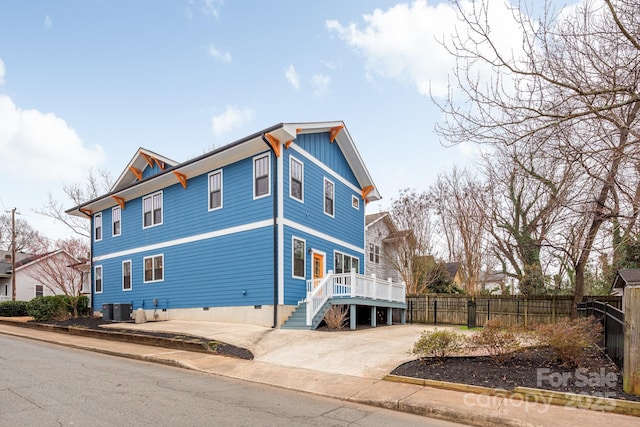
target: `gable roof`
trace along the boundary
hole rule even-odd
[[[112,187],[110,191],[117,191],[135,183],[137,178],[133,170],[137,170],[142,173],[147,167],[151,167],[155,164],[163,170],[168,167],[172,167],[178,164],[176,161],[169,159],[154,152],[140,147],[127,166],[123,171]]]
[[[446,262],[445,266],[452,280],[453,279],[455,278],[460,268],[460,263],[458,262]]]
[[[366,227],[368,227],[372,225],[383,218],[384,217],[389,215],[388,212],[378,212],[380,213],[368,214],[366,215],[365,220]]]
[[[640,285],[640,269],[626,269],[624,270],[618,270],[612,285],[612,289],[621,288],[628,286],[635,286]]]
[[[94,212],[100,211],[142,196],[188,179],[265,151],[266,147],[275,145],[278,150],[284,149],[285,143],[292,141],[300,134],[324,132],[331,132],[334,142],[338,145],[355,176],[367,202],[381,199],[381,197],[346,128],[342,121],[327,122],[295,123],[280,123],[180,164],[174,164],[167,158],[165,162],[168,167],[154,175],[130,182],[131,176],[127,171],[131,165],[140,165],[147,160],[143,154],[152,153],[154,158],[162,159],[154,153],[140,148],[110,192],[97,198],[69,209],[66,213],[77,216],[89,216]]]

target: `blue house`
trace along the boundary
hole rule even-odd
[[[350,305],[353,328],[357,317],[368,316],[373,324],[379,319],[391,322],[391,309],[406,309],[404,285],[365,276],[365,204],[381,198],[343,122],[312,123],[284,123],[273,126],[183,163],[176,162],[145,149],[139,149],[108,193],[68,210],[68,214],[90,218],[92,231],[92,299],[94,313],[114,304],[144,309],[147,319],[189,319],[249,323],[275,327],[317,328],[325,311],[333,304]]]

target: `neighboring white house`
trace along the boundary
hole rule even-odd
[[[47,275],[43,273],[48,265],[55,264],[59,266],[59,280],[68,284],[74,281],[83,283],[81,293],[90,295],[90,270],[88,263],[80,261],[62,249],[48,254],[39,256],[31,256],[24,254],[17,256],[15,266],[16,300],[29,301],[35,297],[61,294],[65,294],[53,280],[43,280]],[[11,255],[5,256],[0,263],[0,301],[12,300],[12,288]]]
[[[394,282],[403,282],[400,274],[394,267],[390,260],[393,255],[389,253],[389,245],[385,244],[385,240],[398,232],[388,212],[380,212],[366,215],[366,253],[365,274],[370,275],[375,274],[377,278],[383,279],[387,279],[391,278]]]

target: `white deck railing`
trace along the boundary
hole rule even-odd
[[[307,326],[311,326],[313,318],[323,306],[329,298],[340,297],[365,298],[384,301],[406,303],[406,287],[404,283],[394,283],[391,279],[385,280],[376,279],[375,275],[369,276],[357,274],[354,269],[351,273],[339,274],[333,274],[332,270],[323,278],[310,280],[307,281],[307,297],[305,301],[307,304],[306,316],[307,316],[306,322]]]

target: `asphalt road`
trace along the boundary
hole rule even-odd
[[[298,426],[302,425],[321,426],[455,426],[456,424],[368,406],[356,404],[258,384],[209,375],[171,367],[125,359],[18,338],[0,335],[0,426],[160,426]]]

